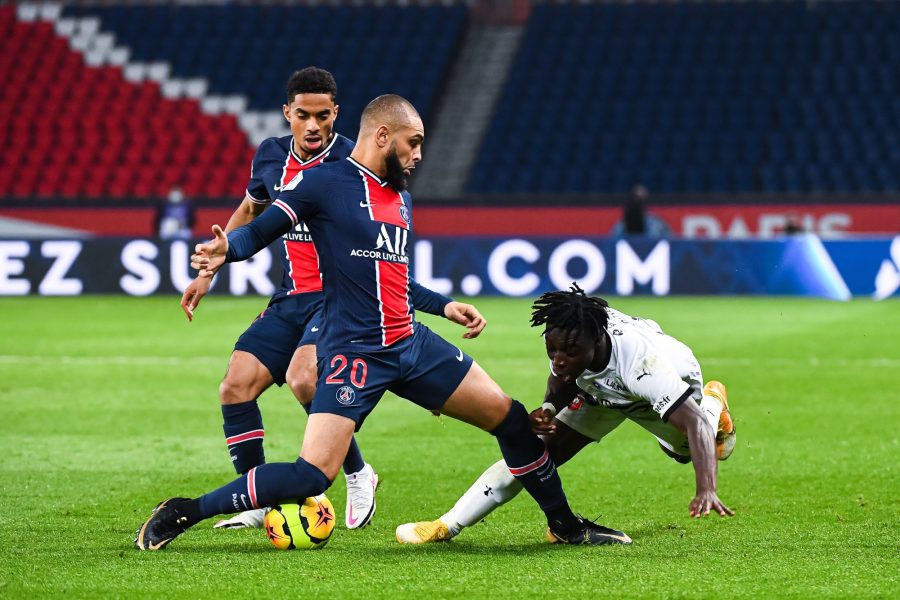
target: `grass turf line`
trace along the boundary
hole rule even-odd
[[[559,548],[542,543],[542,515],[524,494],[447,545],[402,547],[392,539],[396,524],[439,516],[499,454],[494,439],[465,425],[433,416],[409,403],[388,395],[368,420],[359,438],[364,454],[382,476],[377,515],[371,527],[350,533],[340,525],[323,551],[278,553],[259,531],[212,531],[211,522],[198,525],[163,553],[138,553],[131,548],[132,533],[156,501],[173,494],[197,495],[233,478],[222,435],[216,390],[235,339],[264,304],[263,298],[207,298],[188,325],[174,298],[0,299],[0,437],[0,479],[0,596],[120,596],[155,593],[178,597],[255,596],[318,594],[334,597],[497,596],[731,597],[890,596],[897,590],[900,529],[900,387],[898,383],[900,316],[896,302],[831,302],[778,298],[612,298],[613,307],[652,318],[695,350],[707,377],[727,383],[739,433],[734,457],[720,466],[720,495],[738,514],[731,519],[690,520],[686,510],[693,491],[693,471],[666,458],[647,434],[628,423],[560,469],[573,508],[634,536],[631,548]],[[459,327],[427,316],[422,319],[475,357],[507,391],[531,408],[541,401],[548,365],[537,330],[527,327],[528,300],[478,299],[490,325],[480,340],[462,341]],[[268,460],[294,460],[306,419],[287,389],[272,389],[262,397]],[[342,476],[328,493],[341,517],[346,499]]]

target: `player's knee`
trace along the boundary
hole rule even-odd
[[[304,493],[309,496],[314,496],[324,493],[330,486],[334,478],[328,476],[319,467],[308,462],[302,458],[298,458],[294,464],[294,472],[296,480],[304,482]]]
[[[310,478],[316,485],[316,489],[322,488],[318,491],[311,495],[323,493],[329,488],[337,476],[340,464],[337,468],[333,468],[329,465],[316,465],[307,461],[301,457],[297,459],[294,464],[298,476]]]
[[[315,394],[316,386],[316,381],[315,377],[311,377],[308,373],[288,373],[288,384],[297,400],[304,405],[309,405],[312,401]]]
[[[496,427],[489,432],[496,437],[501,438],[508,436],[515,436],[524,432],[531,433],[527,412],[522,404],[516,400],[510,399],[507,408],[501,416]]]
[[[255,388],[257,387],[254,382],[234,376],[230,371],[222,381],[219,386],[219,393],[221,404],[226,405],[233,404],[237,404],[254,400],[258,397],[259,393]]]

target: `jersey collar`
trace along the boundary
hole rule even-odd
[[[383,180],[366,167],[362,165],[350,157],[347,157],[346,161],[347,160],[352,164],[375,180],[381,187],[385,187],[388,182]]]
[[[321,158],[329,153],[340,135],[334,132],[333,131],[331,139],[324,149],[317,154],[304,161],[295,150],[294,145],[294,137],[291,138],[290,151],[291,156],[302,166],[313,162]]]

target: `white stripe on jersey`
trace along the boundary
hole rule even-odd
[[[287,214],[291,220],[294,227],[296,227],[299,222],[296,214],[290,206],[280,200],[275,200],[272,205],[279,208]]]

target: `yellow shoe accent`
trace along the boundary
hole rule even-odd
[[[712,380],[707,382],[703,389],[704,394],[714,397],[719,400],[722,406],[716,437],[716,452],[718,460],[726,460],[733,452],[736,442],[735,427],[731,416],[727,399],[727,392],[724,384],[718,381]]]
[[[428,522],[407,523],[398,526],[396,530],[396,538],[399,543],[404,544],[420,544],[440,542],[449,540],[453,537],[450,532],[448,526],[439,520]]]

